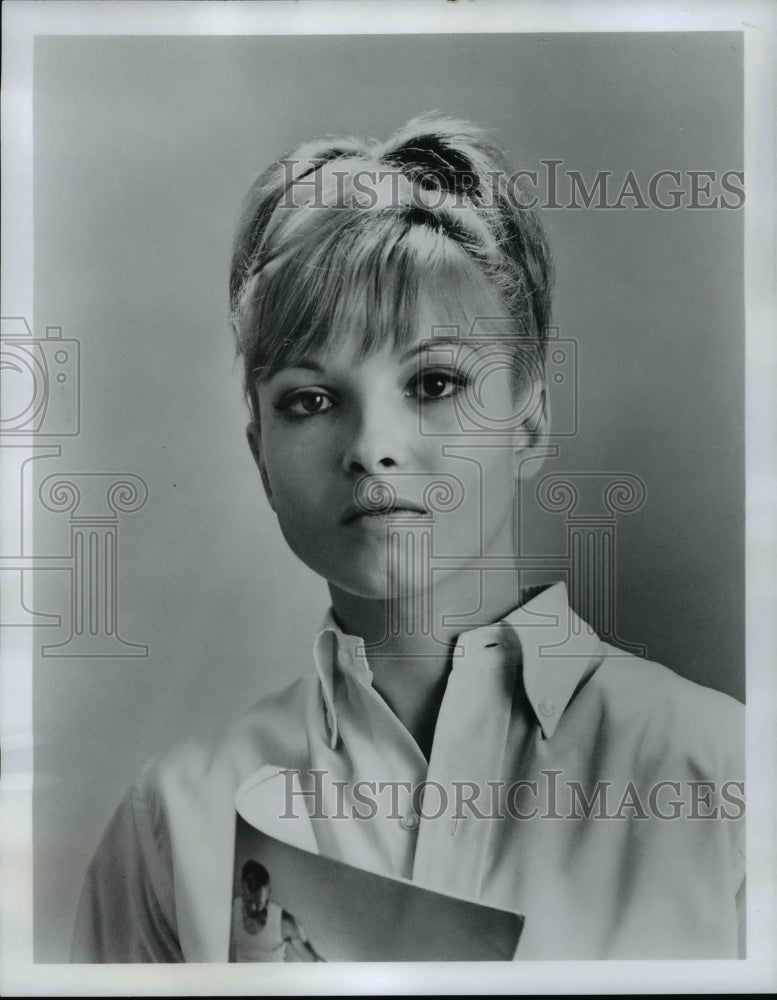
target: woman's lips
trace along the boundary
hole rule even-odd
[[[427,518],[431,516],[425,508],[411,501],[394,501],[390,506],[371,508],[359,505],[349,505],[341,519],[343,524],[348,524],[376,520],[385,520],[394,517],[408,517]]]

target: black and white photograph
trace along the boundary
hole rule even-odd
[[[755,992],[777,989],[775,842],[775,138],[775,7],[765,3],[514,3],[485,0],[29,3],[3,4],[2,517],[2,992],[6,995]]]

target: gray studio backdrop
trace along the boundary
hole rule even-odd
[[[543,171],[541,160],[556,159],[591,183],[599,171],[611,171],[614,202],[630,169],[644,191],[658,170],[679,171],[687,207],[690,170],[714,172],[709,197],[721,194],[720,175],[742,168],[742,36],[727,34],[279,37],[40,38],[35,47],[35,337],[67,342],[68,365],[77,351],[78,423],[59,438],[53,415],[45,429],[61,453],[39,455],[27,493],[35,518],[36,555],[63,558],[34,573],[34,611],[52,616],[37,630],[34,695],[36,781],[34,803],[36,960],[65,960],[80,883],[99,835],[131,779],[151,754],[240,710],[311,667],[310,644],[328,600],[324,585],[289,554],[264,497],[244,439],[245,414],[227,321],[226,282],[231,237],[240,202],[253,177],[274,157],[311,137],[332,132],[384,135],[417,113],[434,109],[488,124],[518,167]],[[692,679],[744,698],[743,210],[638,208],[565,208],[545,211],[558,269],[554,319],[578,376],[575,427],[543,474],[629,473],[647,487],[643,505],[617,517],[617,636]],[[562,577],[569,511],[546,512],[527,495],[520,518],[524,551],[558,557],[550,580]],[[77,615],[86,614],[83,643],[68,641]],[[111,620],[90,621],[90,601],[109,607]],[[569,202],[569,183],[562,172],[559,202]],[[77,503],[58,479],[77,485]]]

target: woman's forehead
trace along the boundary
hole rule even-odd
[[[515,321],[508,313],[495,289],[484,277],[480,282],[443,286],[422,285],[419,291],[416,304],[417,310],[416,339],[433,339],[438,338],[464,340],[474,340],[515,335]]]

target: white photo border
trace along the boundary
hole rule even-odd
[[[775,340],[775,42],[777,38],[777,7],[767,2],[628,2],[499,3],[492,0],[308,0],[267,2],[72,0],[33,3],[11,0],[3,4],[3,74],[2,315],[33,317],[32,75],[34,38],[38,35],[192,35],[554,32],[743,31],[745,48],[745,171],[748,195],[745,220],[747,495],[747,585],[748,958],[739,962],[598,962],[524,963],[519,966],[462,964],[285,966],[268,968],[261,989],[264,994],[474,994],[759,992],[777,989],[775,835],[777,828],[775,754],[775,563],[775,386],[777,379]],[[35,965],[32,960],[32,636],[18,627],[3,638],[0,704],[3,750],[0,908],[1,990],[2,995],[258,995],[253,970],[238,966],[93,966]]]

